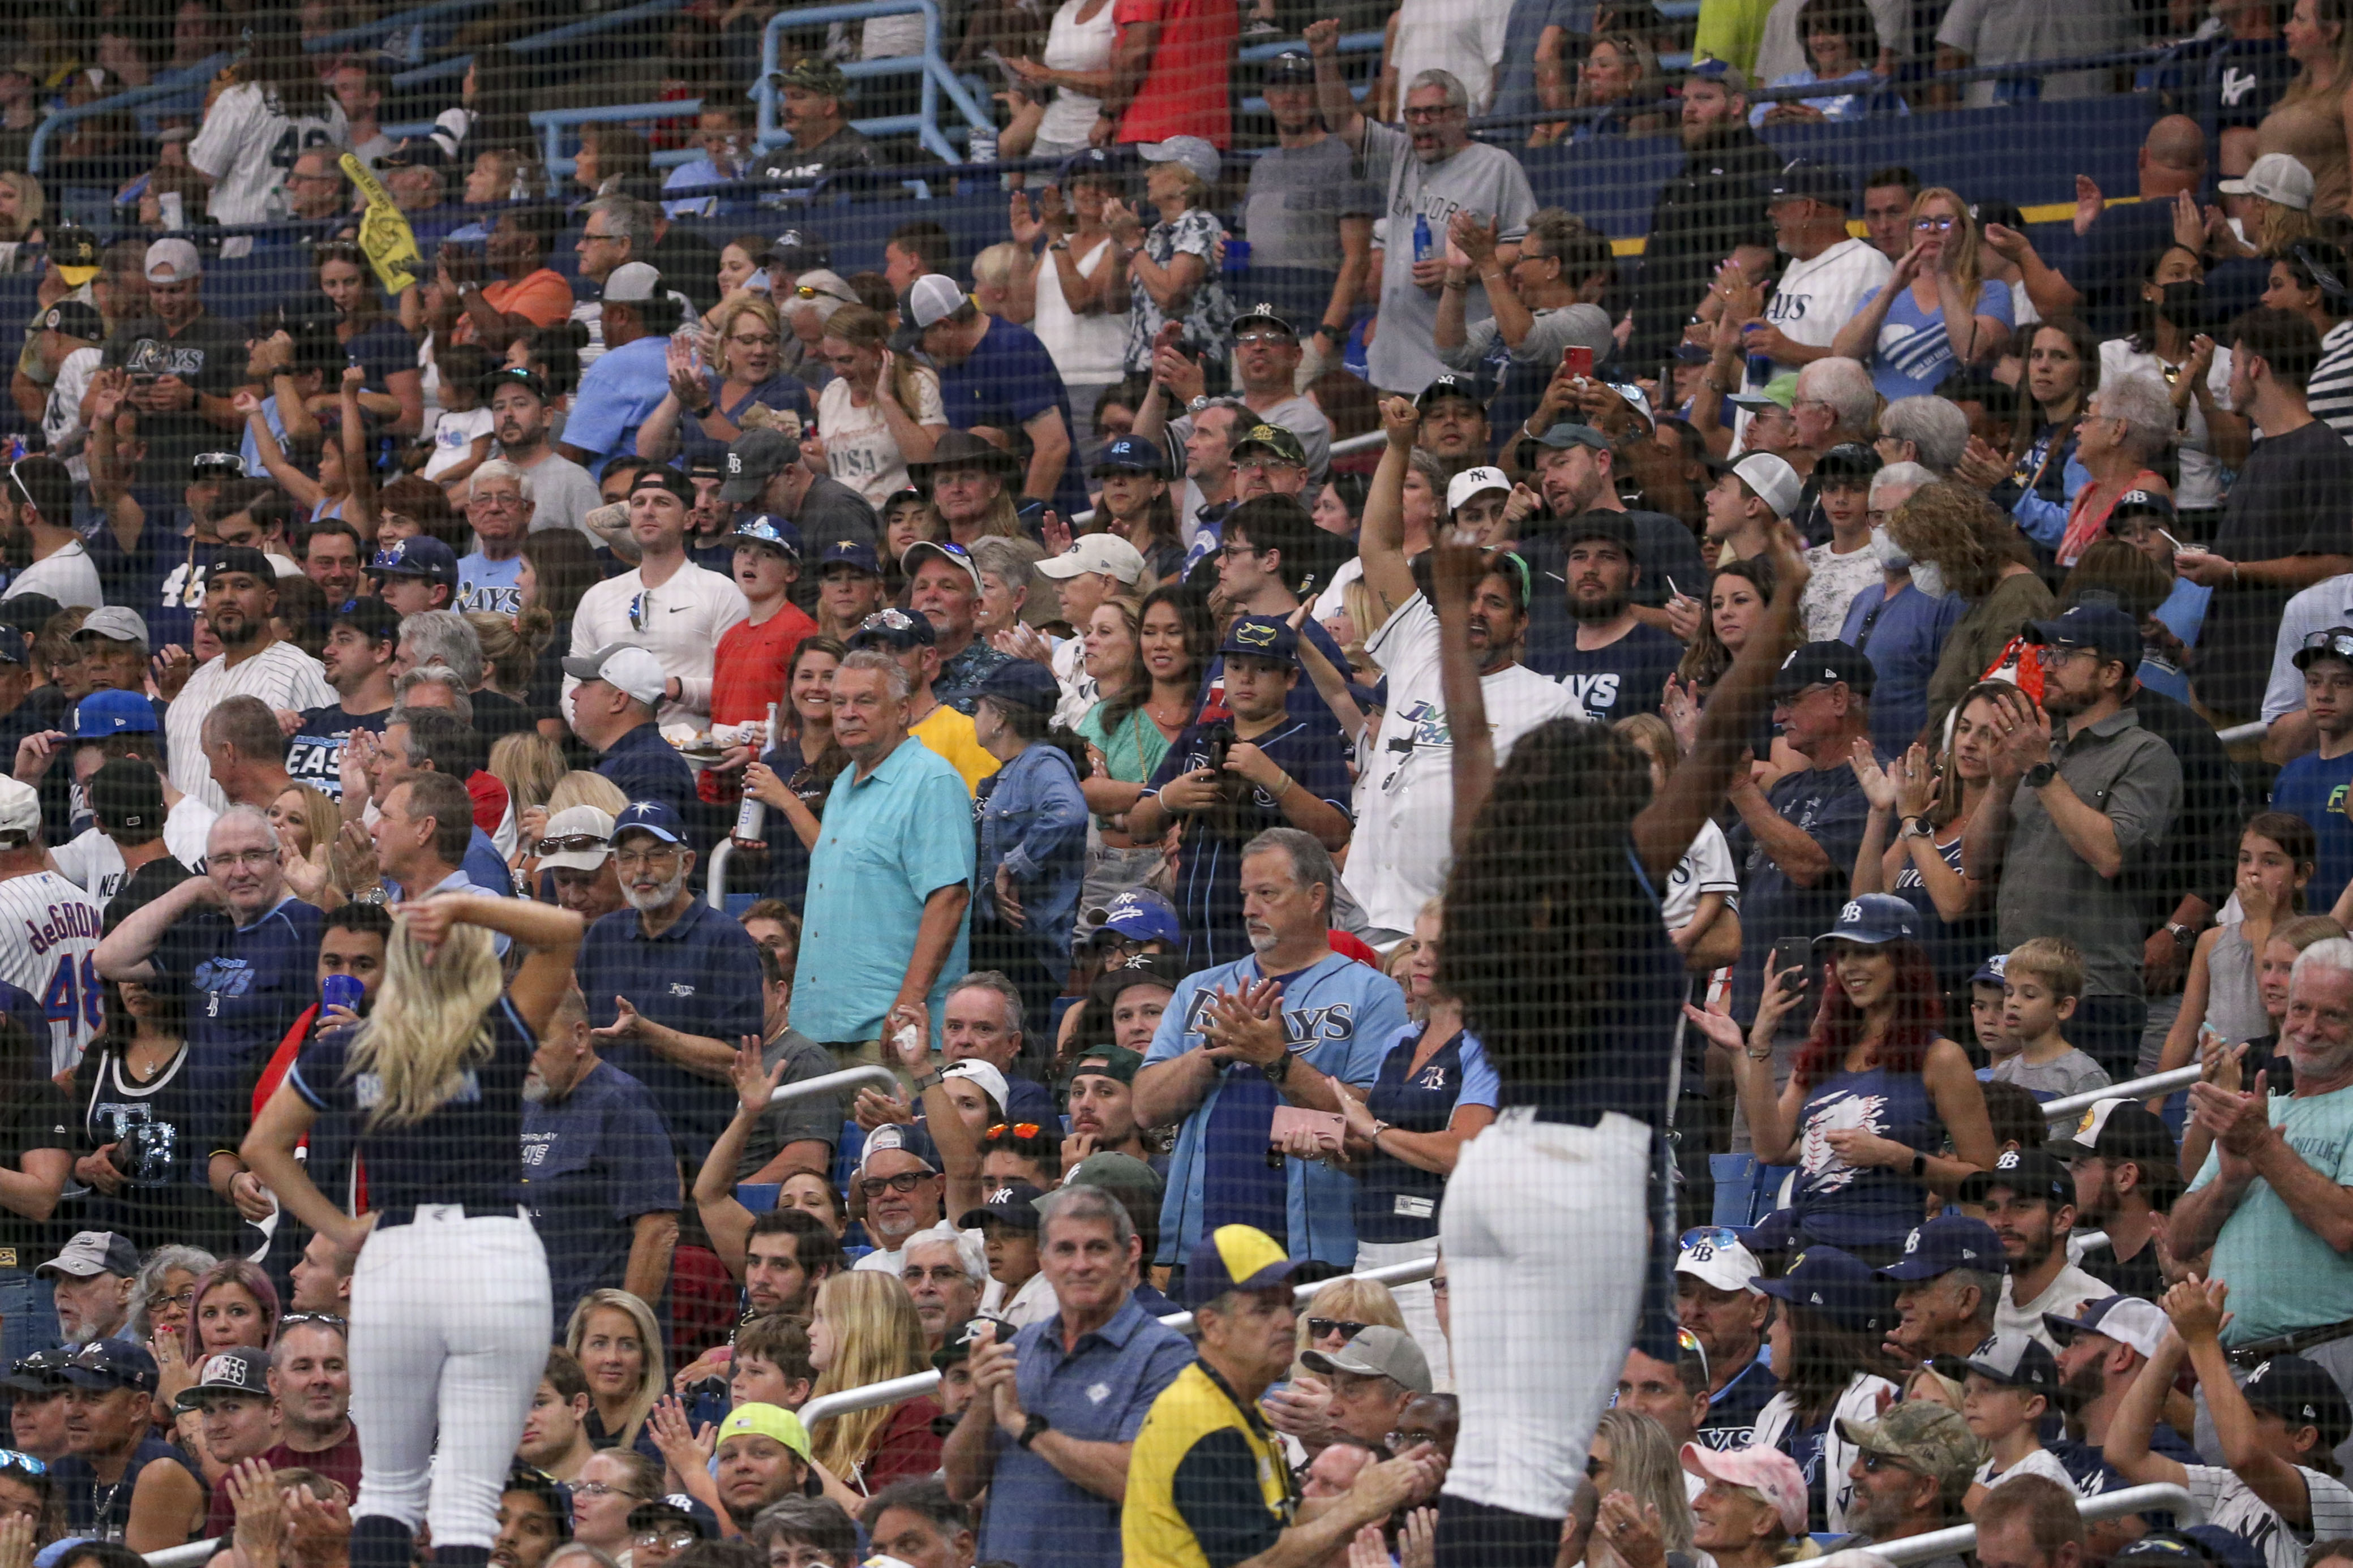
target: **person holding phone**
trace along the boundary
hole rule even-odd
[[[1562,207],[1548,207],[1534,215],[1515,258],[1499,256],[1495,221],[1466,210],[1456,212],[1450,226],[1446,270],[1433,332],[1439,357],[1451,371],[1478,374],[1496,395],[1487,409],[1490,427],[1500,433],[1498,452],[1542,431],[1526,429],[1557,366],[1588,377],[1615,347],[1610,317],[1599,304],[1589,302],[1585,288],[1599,276],[1615,276],[1608,239]],[[1469,286],[1477,280],[1494,313],[1487,321],[1469,321]]]
[[[1729,1056],[1742,1110],[1759,1162],[1799,1167],[1790,1212],[1802,1243],[1830,1243],[1882,1266],[1897,1258],[1931,1191],[1950,1197],[1968,1175],[1992,1167],[1996,1149],[1981,1088],[1963,1049],[1942,1031],[1940,993],[1920,934],[1919,912],[1892,894],[1867,894],[1847,902],[1831,928],[1810,945],[1829,952],[1816,982],[1788,942],[1775,942],[1764,995],[1746,1036],[1723,1006],[1685,1007],[1685,1016]],[[1774,1038],[1783,1017],[1820,992],[1813,1022],[1785,1087],[1772,1082]]]

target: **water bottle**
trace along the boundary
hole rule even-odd
[[[699,319],[690,312],[671,335],[672,342],[683,353],[696,376],[701,377],[705,370],[702,343],[702,329]]]
[[[976,164],[988,164],[997,161],[998,132],[994,125],[976,127],[971,131],[968,144],[968,161]]]
[[[1418,263],[1437,258],[1438,254],[1430,223],[1426,215],[1417,214],[1413,227],[1413,257]]]
[[[1768,354],[1750,353],[1745,356],[1745,374],[1747,384],[1753,387],[1763,387],[1773,379],[1775,373],[1775,363]]]
[[[766,807],[765,804],[747,792],[742,800],[733,829],[733,837],[741,841],[763,842]],[[767,707],[765,742],[772,748],[776,742],[779,705],[773,703]]]

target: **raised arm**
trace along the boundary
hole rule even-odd
[[[394,912],[407,921],[410,932],[430,951],[438,947],[454,926],[462,922],[504,937],[530,951],[507,988],[509,1000],[534,1037],[542,1033],[572,983],[574,960],[585,926],[580,915],[533,900],[481,894],[453,894],[401,903]]]
[[[110,980],[144,984],[153,981],[156,972],[150,959],[166,931],[202,902],[217,901],[217,893],[208,877],[194,877],[181,882],[161,897],[139,908],[111,933],[102,939],[92,957],[100,974]]]
[[[1365,585],[1373,597],[1377,626],[1360,628],[1366,636],[1387,621],[1418,592],[1404,549],[1403,489],[1420,422],[1419,413],[1409,399],[1392,396],[1381,401],[1380,415],[1387,444],[1366,495],[1359,540]]]
[[[1336,19],[1325,18],[1310,23],[1303,34],[1314,59],[1319,110],[1327,132],[1340,138],[1352,153],[1362,153],[1366,122],[1340,70],[1337,56],[1339,24]]]
[[[734,1196],[735,1178],[752,1130],[768,1110],[770,1100],[787,1067],[781,1059],[773,1072],[763,1068],[761,1041],[746,1036],[735,1058],[732,1078],[740,1096],[736,1113],[712,1147],[695,1178],[691,1194],[712,1247],[732,1277],[740,1280],[744,1276],[749,1238],[755,1216]]]

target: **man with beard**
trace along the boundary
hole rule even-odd
[[[1864,1423],[1840,1418],[1839,1434],[1860,1451],[1848,1472],[1854,1488],[1848,1515],[1858,1545],[1876,1545],[1933,1532],[1962,1521],[1961,1503],[1976,1468],[1984,1458],[1984,1445],[1970,1432],[1959,1412],[1936,1403],[1915,1400],[1892,1405],[1879,1420]],[[1959,1568],[1959,1556],[1930,1558],[1921,1568]]]
[[[1146,1143],[1134,1117],[1133,1082],[1142,1061],[1140,1047],[1146,1046],[1172,992],[1171,983],[1153,967],[1112,972],[1108,984],[1099,982],[1097,994],[1110,990],[1114,1028],[1135,1043],[1092,1047],[1082,1052],[1070,1074],[1067,1103],[1071,1129],[1060,1150],[1064,1174],[1097,1152],[1113,1152],[1165,1168],[1166,1160]]]
[[[660,1115],[642,1083],[599,1058],[582,994],[569,990],[550,1018],[524,1081],[522,1133],[522,1198],[545,1251],[558,1329],[575,1301],[593,1289],[617,1287],[651,1304],[661,1301],[679,1233],[680,1174],[670,1159]]]
[[[1486,410],[1470,377],[1449,373],[1436,376],[1413,401],[1422,421],[1417,443],[1438,458],[1451,479],[1467,468],[1485,464],[1491,448],[1491,432]]]
[[[1316,319],[1314,350],[1318,364],[1335,363],[1350,325],[1352,310],[1370,268],[1372,222],[1381,205],[1380,194],[1356,176],[1348,147],[1326,132],[1318,112],[1313,58],[1294,47],[1279,55],[1265,66],[1262,90],[1278,144],[1251,161],[1242,215],[1254,268],[1285,270],[1289,277],[1315,274],[1315,281],[1277,292],[1277,302],[1293,322]]]
[[[1328,18],[1310,24],[1303,34],[1312,52],[1324,126],[1357,154],[1363,179],[1388,193],[1384,209],[1389,223],[1378,311],[1383,326],[1369,353],[1368,378],[1379,390],[1403,394],[1421,388],[1445,371],[1432,346],[1446,265],[1443,254],[1451,218],[1461,210],[1480,213],[1493,221],[1501,245],[1515,247],[1538,207],[1525,171],[1511,153],[1471,140],[1469,92],[1452,72],[1421,70],[1405,83],[1402,100],[1404,128],[1375,124],[1360,112],[1338,66],[1339,22]],[[1483,288],[1472,284],[1465,316],[1475,322],[1491,315]],[[1426,247],[1415,240],[1421,226],[1430,236]]]
[[[496,1514],[497,1532],[488,1558],[491,1568],[540,1568],[558,1544],[570,1539],[570,1518],[562,1492],[554,1479],[529,1467],[517,1466],[510,1472],[501,1494]]]
[[[47,456],[24,458],[10,468],[11,483],[0,487],[0,534],[10,563],[18,569],[2,598],[32,593],[45,594],[65,608],[94,609],[107,602],[96,569],[72,521],[73,480],[65,465]]]
[[[1636,284],[1635,328],[1629,356],[1638,365],[1651,365],[1667,357],[1682,337],[1683,323],[1708,291],[1714,270],[1736,245],[1759,236],[1758,193],[1784,161],[1748,127],[1746,77],[1738,68],[1718,61],[1704,61],[1683,80],[1678,132],[1687,157],[1683,170],[1662,185],[1655,197]]]
[[[942,1221],[944,1187],[939,1152],[925,1127],[892,1122],[877,1128],[867,1137],[859,1167],[849,1185],[853,1198],[862,1198],[866,1208],[861,1221],[875,1249],[858,1259],[853,1268],[902,1273],[912,1237],[937,1228]]]
[[[1883,1349],[1906,1364],[1926,1364],[1937,1356],[1967,1357],[1993,1334],[2002,1276],[2000,1239],[1986,1223],[1962,1215],[1946,1215],[1915,1227],[1907,1237],[1902,1258],[1876,1272],[1896,1285],[1897,1325],[1888,1332]]]
[[[523,471],[530,479],[534,503],[530,523],[533,532],[559,527],[580,528],[585,516],[601,503],[596,480],[585,468],[558,453],[549,437],[549,391],[537,372],[510,366],[483,378],[499,456]]]
[[[1382,405],[1388,443],[1366,498],[1359,542],[1365,582],[1380,624],[1366,635],[1366,649],[1388,678],[1388,704],[1345,879],[1369,924],[1360,934],[1378,949],[1409,935],[1422,907],[1443,891],[1450,858],[1446,836],[1430,826],[1451,819],[1453,794],[1453,741],[1441,682],[1439,621],[1405,554],[1403,489],[1417,428],[1428,430],[1432,416],[1392,397]],[[1529,572],[1522,559],[1507,552],[1494,554],[1472,597],[1467,637],[1477,664],[1498,766],[1520,737],[1552,719],[1577,714],[1570,692],[1518,662],[1528,614]],[[1502,478],[1496,469],[1472,469],[1458,477],[1458,486],[1480,473]]]
[[[1568,521],[1559,531],[1573,637],[1529,650],[1530,668],[1558,681],[1588,718],[1605,722],[1628,714],[1654,712],[1683,651],[1674,636],[1641,621],[1632,602],[1632,590],[1643,574],[1632,527],[1622,513],[1596,510]]]
[[[1634,580],[1630,595],[1636,618],[1661,630],[1669,629],[1664,607],[1672,593],[1699,594],[1708,576],[1692,530],[1679,519],[1662,512],[1628,508],[1617,491],[1615,454],[1608,433],[1582,421],[1563,421],[1519,442],[1515,459],[1543,497],[1547,518],[1522,523],[1517,548],[1532,570],[1530,642],[1566,638],[1571,632],[1562,525],[1592,510],[1616,513],[1632,529],[1636,558],[1648,565]]]
[[[357,1492],[362,1460],[354,1426],[348,1417],[351,1389],[346,1335],[333,1318],[314,1314],[283,1326],[269,1352],[269,1388],[278,1404],[281,1426],[278,1443],[260,1457],[274,1468],[309,1468]]]
[[[1251,425],[1235,444],[1231,455],[1239,500],[1247,500],[1261,496],[1279,494],[1296,497],[1303,493],[1308,482],[1308,459],[1297,434],[1288,428],[1269,422]]]
[[[1964,839],[1964,869],[1974,880],[1996,881],[1997,946],[2006,952],[2034,937],[2061,937],[2076,944],[2084,958],[2084,993],[2069,1026],[2068,1037],[2118,1082],[2132,1078],[2147,1015],[2142,975],[2147,923],[2133,871],[2165,837],[2183,801],[2183,768],[2170,747],[2145,727],[2126,700],[2135,690],[2141,647],[2137,622],[2110,604],[2084,604],[2054,619],[2030,623],[2026,634],[2043,668],[2042,707],[2021,692],[2003,694],[1984,806],[1971,816]]]
[[[733,1119],[735,1097],[729,1081],[740,1039],[761,1033],[760,969],[753,939],[732,919],[696,898],[690,881],[696,859],[676,810],[662,802],[640,799],[619,816],[610,842],[628,908],[596,921],[585,935],[577,972],[596,979],[586,1004],[595,1038],[611,1064],[646,1087],[678,1147],[705,1150]]]
[[[341,761],[344,745],[353,729],[380,734],[394,705],[392,665],[398,637],[398,619],[379,598],[360,598],[334,616],[322,655],[323,676],[338,700],[306,711],[286,743],[286,768],[295,784],[308,784],[340,801],[343,788]]]
[[[806,1322],[810,1316],[816,1290],[825,1279],[847,1266],[838,1241],[823,1224],[803,1210],[780,1207],[754,1218],[745,1247],[744,1286],[746,1303],[754,1314],[781,1314]]]
[[[2076,1316],[2049,1315],[2044,1323],[2058,1345],[2057,1357],[2067,1419],[2068,1438],[2050,1446],[2085,1498],[2128,1483],[2105,1461],[2102,1449],[2125,1395],[2163,1344],[2169,1323],[2158,1305],[2120,1294],[2084,1303]],[[2150,1439],[2151,1452],[2189,1464],[2202,1463],[2192,1445],[2171,1426],[2160,1420]]]
[[[1963,1182],[1957,1201],[1980,1205],[2002,1248],[2008,1270],[1995,1318],[1995,1332],[2031,1335],[2055,1352],[2057,1345],[2044,1321],[2045,1315],[2071,1316],[2085,1302],[2112,1293],[2106,1285],[2067,1261],[2066,1240],[2076,1221],[2073,1179],[2056,1157],[2042,1149],[2005,1151],[1992,1171],[1978,1173]]]
[[[205,616],[224,651],[191,672],[189,655],[176,649],[166,650],[159,683],[170,703],[165,719],[172,785],[218,813],[230,803],[212,777],[202,742],[204,718],[225,698],[237,695],[255,696],[272,710],[304,711],[334,704],[336,698],[319,663],[292,643],[279,639],[270,618],[278,602],[277,574],[260,550],[223,545],[211,552],[206,563],[204,598]]]
[[[2163,1217],[2181,1193],[2182,1183],[2174,1142],[2163,1121],[2135,1099],[2105,1099],[2086,1111],[2069,1139],[2047,1142],[2046,1151],[2069,1162],[2074,1181],[2078,1225],[2103,1232],[2106,1239],[2086,1248],[2077,1261],[2081,1267],[2121,1294],[2156,1301],[2167,1287],[2157,1242]]]

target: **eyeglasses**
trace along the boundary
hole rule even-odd
[[[2042,645],[2034,649],[2037,663],[2044,668],[2051,668],[2078,655],[2087,655],[2096,659],[2100,658],[2100,651],[2091,647]]]
[[[1228,543],[1221,546],[1219,552],[1223,557],[1233,559],[1240,559],[1261,553],[1260,550],[1246,543]]]
[[[1425,1443],[1442,1447],[1444,1440],[1442,1435],[1435,1431],[1425,1429],[1406,1429],[1400,1428],[1385,1434],[1384,1444],[1393,1453],[1400,1453],[1416,1445]]]
[[[607,840],[594,835],[571,835],[559,837],[546,837],[539,841],[540,852],[574,853],[607,847]]]
[[[871,1200],[890,1192],[904,1194],[911,1194],[923,1183],[933,1178],[934,1173],[904,1173],[887,1178],[867,1178],[860,1181],[859,1186],[860,1193]]]
[[[677,860],[682,847],[675,843],[658,846],[614,851],[613,858],[617,866],[625,868],[633,866],[650,866],[658,863]]]
[[[1435,106],[1409,106],[1402,112],[1402,117],[1408,123],[1429,123],[1443,120],[1456,111],[1455,107],[1448,103]]]
[[[526,503],[519,493],[491,492],[472,496],[471,504],[483,507],[503,510],[513,510],[522,508]]]
[[[818,286],[801,283],[796,285],[791,291],[793,295],[803,300],[813,300],[819,298],[831,299],[842,303],[855,303],[854,300]]]
[[[942,1265],[928,1269],[911,1267],[902,1270],[902,1279],[908,1282],[926,1282],[948,1284],[968,1280],[969,1277],[963,1269],[955,1266]]]
[[[0,1449],[0,1470],[13,1469],[35,1477],[42,1477],[47,1473],[47,1464],[41,1459],[28,1453],[14,1449]]]
[[[1310,1317],[1307,1321],[1310,1337],[1320,1340],[1337,1332],[1346,1339],[1353,1339],[1369,1325],[1361,1321],[1317,1317]]]
[[[666,1529],[649,1529],[636,1532],[632,1538],[634,1545],[640,1548],[660,1546],[675,1551],[684,1551],[700,1538],[698,1532],[685,1526],[675,1526]]]
[[[1944,231],[1951,229],[1957,221],[1952,217],[1922,216],[1913,220],[1911,226],[1915,231]]]
[[[859,632],[870,631],[893,633],[905,633],[913,629],[913,620],[905,613],[894,607],[885,609],[871,614],[860,623]]]
[[[150,1309],[171,1306],[185,1310],[192,1307],[195,1292],[191,1287],[174,1295],[157,1297],[151,1300]]]
[[[616,241],[617,237],[604,234],[584,231],[579,241],[583,244],[602,243],[611,243]]]
[[[1018,1124],[997,1123],[989,1127],[985,1135],[988,1139],[992,1140],[1003,1137],[1009,1133],[1015,1137],[1022,1139],[1033,1139],[1039,1137],[1041,1130],[1039,1124],[1032,1122],[1023,1122]]]
[[[1895,1457],[1865,1449],[1860,1456],[1860,1462],[1866,1472],[1874,1474],[1888,1468],[1899,1469],[1914,1474],[1926,1474],[1915,1467]]]
[[[1271,331],[1252,331],[1237,335],[1236,342],[1239,346],[1257,345],[1284,347],[1295,345],[1296,340],[1288,334]]]
[[[574,1481],[570,1489],[575,1497],[598,1498],[616,1495],[630,1496],[643,1500],[646,1494],[638,1493],[605,1483],[590,1481]]]
[[[38,504],[32,496],[18,473],[18,464],[12,461],[8,471],[10,480],[24,498],[26,503],[38,509]]]

